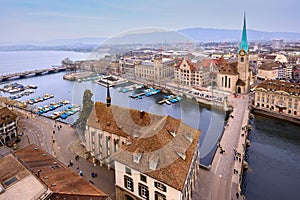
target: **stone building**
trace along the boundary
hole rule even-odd
[[[1,147],[4,143],[5,144],[10,146],[17,138],[17,124],[18,118],[16,114],[6,107],[0,107],[0,140],[1,140],[0,145]]]
[[[275,113],[279,115],[293,117],[291,118],[296,118],[300,119],[300,104],[299,106],[300,98],[300,84],[292,83],[281,80],[282,81],[276,80],[266,80],[256,86],[255,90],[255,94],[254,105],[255,109],[263,110],[271,113]]]
[[[150,61],[143,60],[145,61],[143,61],[139,64],[135,66],[135,78],[145,82],[153,82],[159,84],[165,83],[165,81],[169,80],[169,79],[174,77],[174,67],[176,64],[174,60],[172,59],[167,58],[163,58],[160,56],[156,56]]]
[[[237,62],[229,63],[224,64],[220,66],[218,75],[217,76],[217,80],[218,88],[221,90],[232,93],[248,93],[250,88],[251,73],[249,67],[249,51],[247,39],[246,26],[246,19],[244,15],[244,22],[241,42],[238,51],[238,60]]]
[[[216,79],[218,71],[218,66],[221,60],[224,60],[223,56],[219,59],[204,59],[200,61],[202,62],[192,62],[192,61],[188,59],[184,59],[180,62],[178,64],[175,68],[174,76],[177,83],[180,84],[192,87],[198,88],[210,86],[216,86]]]

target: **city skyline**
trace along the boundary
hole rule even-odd
[[[280,32],[300,32],[300,28],[295,26],[300,15],[297,10],[300,4],[297,0],[292,0],[266,1],[262,2],[255,0],[248,2],[234,0],[227,2],[219,0],[207,1],[203,2],[192,0],[185,2],[175,0],[155,1],[151,0],[141,1],[134,0],[128,1],[122,1],[118,0],[113,2],[92,0],[86,1],[79,0],[75,1],[43,1],[41,2],[32,0],[24,2],[17,0],[11,1],[2,1],[0,9],[1,15],[0,26],[3,27],[1,35],[0,43],[11,42],[40,41],[89,37],[111,37],[130,30],[148,27],[160,28],[170,30],[177,30],[196,27],[207,28],[233,29],[240,30],[242,25],[242,19],[244,11],[246,12],[248,28],[261,31]],[[285,13],[283,16],[279,13]]]

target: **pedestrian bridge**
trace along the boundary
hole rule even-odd
[[[30,70],[32,71],[18,72],[4,75],[0,75],[0,82],[2,82],[6,81],[10,79],[20,79],[24,78],[28,76],[37,76],[45,74],[55,73],[68,70],[74,70],[76,67],[73,65],[69,65],[67,66],[54,66],[50,68],[42,69]]]

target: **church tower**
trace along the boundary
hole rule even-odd
[[[246,16],[244,13],[244,19],[242,35],[241,42],[238,51],[238,63],[237,68],[239,76],[239,79],[237,87],[237,93],[248,93],[250,88],[250,81],[249,62],[249,52],[247,39],[246,22]]]

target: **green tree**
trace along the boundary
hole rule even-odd
[[[74,124],[74,126],[80,129],[85,130],[87,120],[93,108],[94,104],[94,102],[92,100],[92,96],[93,96],[92,92],[88,89],[87,88],[84,92],[83,96],[82,105],[82,109],[80,113],[79,118],[77,120]]]

